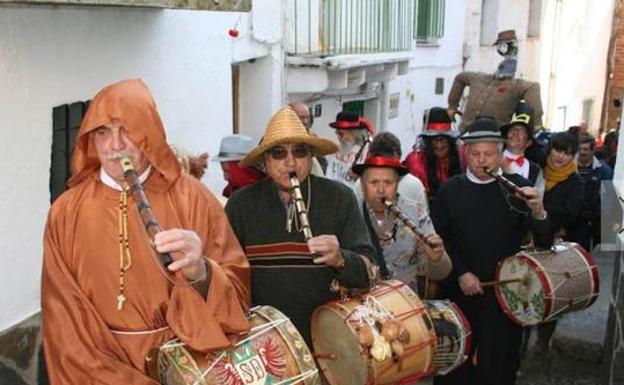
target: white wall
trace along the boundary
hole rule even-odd
[[[404,157],[410,151],[422,129],[422,118],[424,110],[436,106],[447,108],[447,96],[455,75],[462,70],[462,44],[464,40],[464,26],[466,11],[466,1],[446,2],[445,27],[444,35],[436,45],[417,45],[407,74],[400,76],[385,84],[384,93],[388,95],[395,93],[400,93],[399,114],[396,118],[389,119],[384,127],[400,139]],[[435,78],[444,78],[444,87],[443,94],[435,95]],[[388,107],[387,102],[381,107],[387,111]]]
[[[613,0],[603,0],[598,7],[592,0],[580,0],[572,2],[563,2],[557,7],[557,1],[547,1],[543,24],[542,47],[541,80],[543,99],[549,96],[549,103],[544,105],[546,118],[546,126],[555,130],[567,129],[567,126],[578,124],[582,119],[582,104],[584,99],[593,98],[594,102],[591,119],[588,123],[589,130],[595,133],[599,129],[606,76],[606,66],[613,11]],[[566,107],[566,117],[565,128],[556,111],[561,107]]]
[[[492,46],[498,32],[511,29],[515,30],[519,43],[518,67],[515,77],[537,81],[539,76],[539,69],[536,65],[539,59],[539,38],[527,38],[529,19],[529,10],[530,0],[467,0],[466,12],[465,37],[467,60],[465,66],[466,71],[475,71],[493,73],[503,58],[496,52],[496,48]],[[482,44],[482,25],[484,25],[488,44]],[[491,11],[495,13],[494,17],[487,17],[483,20],[483,10],[486,12]],[[494,40],[491,39],[492,33],[487,31],[493,31]]]
[[[214,155],[218,150],[220,138],[232,131],[231,79],[230,68],[231,62],[269,53],[271,47],[261,47],[280,41],[282,26],[270,17],[260,17],[252,30],[248,14],[122,8],[22,6],[2,5],[0,10],[0,128],[3,134],[4,151],[0,151],[0,193],[5,202],[0,211],[0,247],[4,268],[0,270],[0,331],[39,310],[40,272],[43,230],[49,203],[49,177],[52,124],[52,107],[70,102],[89,99],[105,85],[127,78],[143,78],[152,90],[168,133],[169,140],[194,152],[208,152]],[[281,0],[265,0],[254,3],[254,12],[279,14]],[[217,192],[224,185],[218,166],[212,163],[210,172],[204,181]],[[226,32],[238,22],[241,35],[235,41]]]

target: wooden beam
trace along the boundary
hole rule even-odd
[[[152,8],[185,9],[220,11],[231,11],[246,12],[251,10],[251,4],[252,0],[0,0],[0,5],[4,3],[14,3],[36,5],[76,5],[99,6],[147,7]]]

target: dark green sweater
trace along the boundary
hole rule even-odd
[[[332,180],[311,176],[300,184],[304,202],[308,203],[308,182],[311,178],[311,197],[308,209],[310,226],[314,236],[327,234],[337,236],[346,264],[339,274],[325,265],[313,264],[302,233],[293,228],[291,234],[286,231],[286,209],[280,198],[276,187],[271,180],[265,180],[237,191],[227,202],[226,212],[233,229],[248,257],[252,268],[252,304],[257,305],[270,305],[276,307],[288,316],[311,347],[310,324],[312,312],[319,306],[337,298],[337,294],[329,290],[332,279],[336,277],[342,285],[349,288],[366,288],[369,284],[365,265],[360,256],[365,256],[372,260],[375,252],[372,246],[354,195],[349,188]]]

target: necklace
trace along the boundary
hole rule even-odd
[[[127,190],[123,190],[120,194],[119,205],[119,236],[118,240],[119,246],[119,288],[117,298],[117,310],[121,311],[126,300],[125,292],[126,272],[131,266],[132,261],[129,247],[129,243],[127,221]]]

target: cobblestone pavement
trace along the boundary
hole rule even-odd
[[[599,385],[599,378],[600,363],[576,359],[567,355],[558,349],[554,348],[549,354],[537,353],[531,349],[527,354],[521,365],[517,378],[516,385]]]

